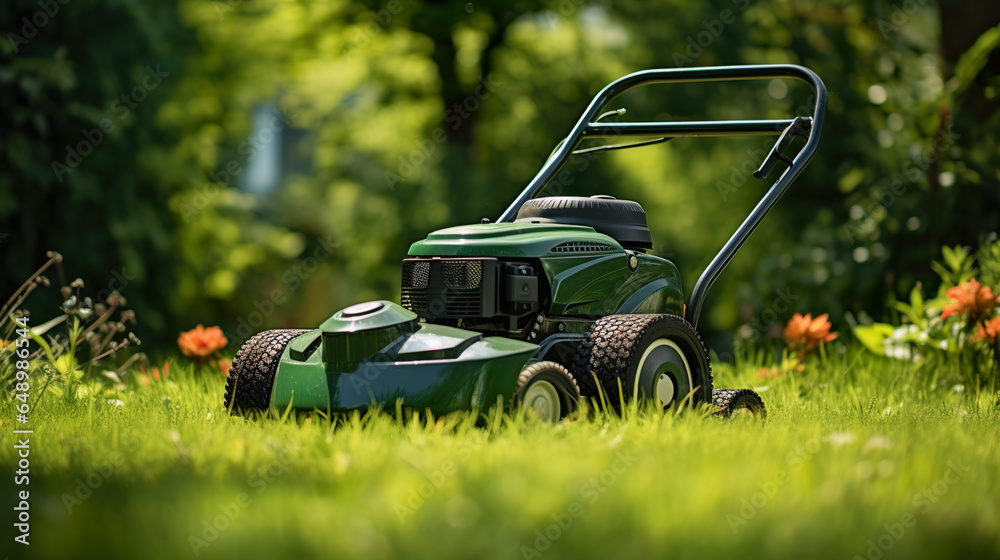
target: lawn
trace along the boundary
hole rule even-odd
[[[761,382],[752,361],[716,367],[716,386],[758,386],[769,410],[766,422],[724,421],[701,411],[669,416],[632,408],[622,417],[595,414],[555,426],[520,417],[401,419],[391,412],[327,420],[320,414],[274,414],[257,422],[229,416],[222,406],[223,377],[195,373],[177,361],[168,379],[122,391],[120,406],[102,396],[46,396],[32,413],[30,444],[30,548],[4,540],[15,557],[172,558],[565,558],[894,558],[997,557],[1000,553],[1000,450],[1000,404],[995,387],[968,380],[956,387],[957,370],[920,371],[910,363],[877,358],[837,341],[827,358],[813,360],[803,372]],[[4,415],[0,461],[8,474],[17,469],[10,415]],[[5,476],[0,484],[13,503],[13,476]]]

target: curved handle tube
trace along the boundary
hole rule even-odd
[[[708,290],[754,230],[812,158],[818,146],[827,104],[827,90],[821,79],[809,69],[795,65],[747,65],[714,67],[646,70],[627,75],[609,84],[596,95],[564,141],[527,186],[496,221],[501,222],[513,221],[522,205],[539,193],[565,163],[583,137],[647,136],[682,137],[782,135],[796,120],[720,121],[610,123],[592,122],[609,102],[628,90],[648,84],[756,80],[794,78],[808,83],[814,92],[813,112],[806,143],[711,262],[695,283],[686,311],[686,319],[697,326]]]

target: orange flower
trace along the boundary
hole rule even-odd
[[[226,359],[221,359],[217,361],[219,368],[223,374],[228,377],[231,368],[233,363],[232,360]]]
[[[776,378],[780,376],[781,372],[778,368],[772,367],[762,367],[757,370],[757,375],[758,379],[763,380],[767,380],[771,379]]]
[[[201,361],[213,353],[223,348],[227,345],[228,341],[219,327],[215,326],[206,328],[199,324],[195,329],[182,333],[179,337],[177,342],[179,347],[184,355],[197,361]]]
[[[829,342],[837,338],[837,333],[830,333],[831,324],[828,320],[828,314],[824,314],[813,319],[811,314],[803,315],[796,313],[790,320],[783,332],[783,337],[787,347],[793,351],[798,351],[800,359],[808,352],[818,347],[820,343]]]
[[[1000,317],[995,317],[987,321],[985,321],[978,324],[978,331],[977,340],[983,340],[992,345],[996,345],[998,335],[1000,335]]]
[[[946,291],[946,295],[952,302],[945,306],[941,318],[944,319],[952,315],[968,315],[969,322],[976,322],[990,316],[997,305],[999,299],[988,286],[981,286],[976,279],[972,279]]]
[[[142,376],[139,379],[140,384],[147,387],[153,381],[161,381],[161,374],[160,369],[155,367],[151,368],[151,373],[147,373],[143,365],[140,364],[139,368]],[[162,380],[169,376],[169,362],[164,362],[162,370]]]

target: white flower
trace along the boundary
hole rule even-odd
[[[855,440],[855,436],[849,432],[838,432],[830,434],[827,439],[832,445],[837,446],[841,446],[846,445],[851,443]]]
[[[876,449],[886,449],[890,448],[892,444],[890,439],[888,437],[880,435],[874,435],[866,443],[863,451],[865,452]]]

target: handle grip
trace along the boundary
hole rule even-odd
[[[791,142],[794,136],[799,136],[808,139],[810,131],[812,127],[812,119],[808,117],[796,117],[786,129],[781,134],[775,145],[768,154],[758,170],[753,173],[755,178],[760,179],[767,177],[771,173],[778,160],[782,161],[789,165],[793,164],[793,160],[783,155],[783,152]]]

